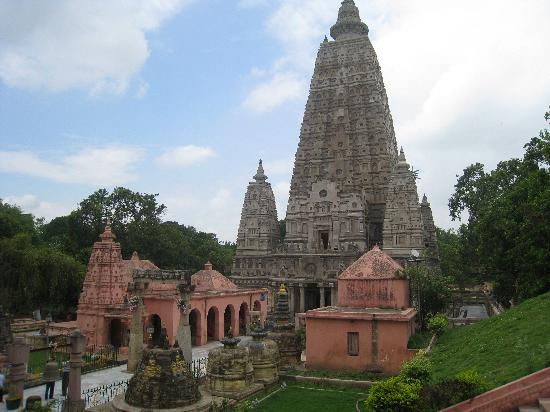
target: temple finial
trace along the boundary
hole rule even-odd
[[[263,182],[267,180],[267,177],[264,172],[262,159],[260,159],[256,175],[253,178],[258,182]]]
[[[335,25],[332,26],[330,32],[331,37],[335,40],[343,40],[368,35],[369,30],[367,25],[361,21],[358,8],[356,6],[353,0],[343,0],[338,15],[338,19]]]

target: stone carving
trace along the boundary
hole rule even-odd
[[[4,311],[2,306],[0,306],[0,354],[5,352],[7,345],[11,343],[13,339],[11,331],[10,319]]]
[[[128,405],[140,408],[155,409],[170,409],[179,408],[199,402],[201,395],[198,388],[198,381],[194,379],[188,365],[182,361],[183,355],[179,348],[172,348],[168,349],[145,349],[139,366],[129,383],[125,396],[125,401]]]

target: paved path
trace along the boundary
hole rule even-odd
[[[113,383],[130,379],[132,375],[126,371],[126,365],[122,365],[117,367],[103,370],[82,375],[82,391],[99,386]],[[194,347],[192,351],[193,355],[193,359],[199,359],[207,356],[210,351],[223,345],[219,341],[214,341],[199,347]],[[30,388],[25,390],[24,395],[25,399],[30,396],[37,395],[44,398],[45,392],[45,385]],[[54,399],[61,399],[61,382],[59,379],[55,384]],[[251,337],[245,336],[241,338],[240,345],[250,341]],[[0,403],[0,412],[6,412],[5,403]]]

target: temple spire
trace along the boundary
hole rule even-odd
[[[265,175],[263,167],[262,161],[260,158],[258,168],[255,176],[253,177],[256,181],[257,182],[262,182],[267,180],[267,176]]]
[[[344,40],[367,35],[369,31],[368,26],[361,21],[358,8],[356,6],[353,0],[343,0],[340,8],[336,24],[331,27],[330,33],[334,40]]]

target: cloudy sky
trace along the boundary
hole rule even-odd
[[[317,47],[336,19],[339,0],[0,0],[0,198],[47,219],[70,212],[78,202],[100,187],[112,188],[121,185],[141,192],[154,193],[169,207],[165,217],[218,234],[222,240],[235,240],[244,193],[261,157],[277,197],[279,217],[284,217],[293,161]],[[543,115],[550,103],[550,1],[542,0],[356,0],[380,60],[397,133],[398,144],[404,146],[409,162],[420,171],[419,191],[428,193],[438,226],[451,227],[447,205],[456,177],[467,165],[479,161],[492,168],[499,160],[521,155],[523,145],[545,125]]]

